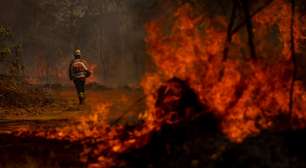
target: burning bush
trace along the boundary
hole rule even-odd
[[[196,114],[203,111],[203,105],[200,103],[198,98],[194,91],[190,88],[186,81],[181,80],[177,78],[174,78],[169,80],[160,87],[157,91],[157,99],[155,104],[157,113],[158,114],[157,118],[161,118],[167,115],[171,117],[170,121],[174,122],[186,119],[190,119],[192,116],[196,116]]]

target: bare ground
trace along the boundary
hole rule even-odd
[[[135,103],[143,94],[141,90],[123,89],[89,89],[86,93],[86,105],[78,105],[78,100],[75,92],[73,88],[67,89],[58,89],[53,92],[52,96],[54,97],[55,101],[48,105],[41,107],[0,107],[0,133],[8,133],[21,127],[38,125],[39,126],[46,125],[51,127],[54,126],[67,125],[67,122],[78,118],[85,115],[89,115],[95,112],[98,106],[110,102],[111,106],[109,117],[109,121],[111,122],[119,118],[124,114],[123,121],[128,122],[135,122],[139,113],[143,112],[145,109],[143,101],[136,104]]]

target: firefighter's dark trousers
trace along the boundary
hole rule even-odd
[[[75,88],[76,88],[79,99],[79,103],[82,104],[84,103],[85,99],[85,80],[83,79],[77,79],[73,80],[74,82]]]

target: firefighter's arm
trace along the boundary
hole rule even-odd
[[[84,67],[87,72],[88,70],[88,66],[89,68],[87,61],[83,59],[82,61],[85,67]]]
[[[86,78],[87,78],[91,76],[91,73],[88,67],[89,67],[89,65],[86,60],[83,60],[84,66],[85,64]]]

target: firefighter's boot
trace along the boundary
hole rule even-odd
[[[79,97],[79,103],[80,105],[84,104],[85,100],[85,96],[84,92],[80,92]]]

